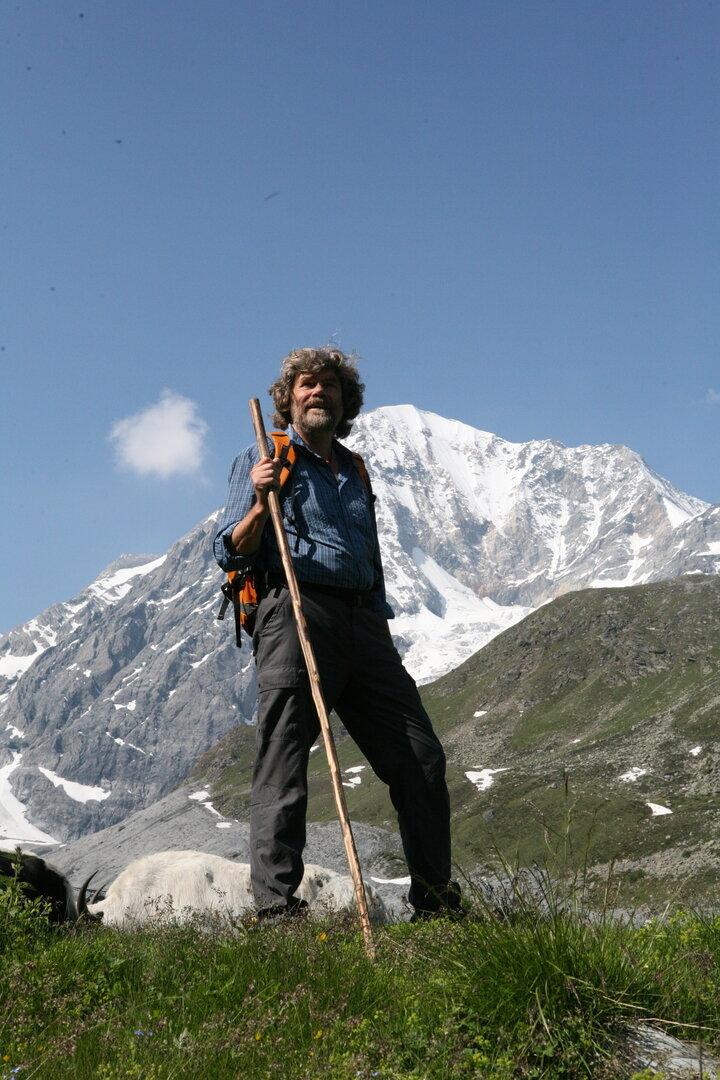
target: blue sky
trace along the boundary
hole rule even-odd
[[[61,4],[38,1],[5,4],[0,12],[3,167],[0,182],[2,450],[5,509],[0,527],[0,631],[26,620],[55,600],[70,598],[121,552],[160,552],[224,501],[228,462],[251,438],[246,399],[264,395],[282,357],[291,347],[334,340],[361,355],[369,407],[408,401],[517,441],[549,437],[568,443],[627,443],[681,489],[712,502],[720,502],[720,374],[718,5],[707,1],[367,3],[86,0]],[[152,443],[167,422],[175,435]]]

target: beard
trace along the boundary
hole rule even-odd
[[[300,407],[293,402],[291,406],[291,419],[293,426],[309,433],[334,433],[340,422],[341,416],[337,416],[329,406],[310,406]]]

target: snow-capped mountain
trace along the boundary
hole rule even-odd
[[[683,494],[654,473],[635,452],[620,446],[567,448],[552,441],[515,443],[407,405],[377,409],[359,420],[348,444],[364,456],[373,480],[389,597],[397,616],[390,627],[412,673],[423,682],[447,672],[538,605],[566,591],[594,586],[627,585],[684,574],[720,572],[720,509]],[[248,644],[236,650],[232,626],[215,622],[221,577],[210,552],[219,512],[210,516],[160,557],[123,557],[73,600],[53,607],[0,640],[0,736],[7,750],[0,762],[0,841],[67,839],[118,821],[175,787],[200,755],[238,722],[252,720],[255,701],[254,667]]]
[[[596,586],[626,586],[656,579],[676,552],[682,551],[676,572],[716,572],[720,567],[720,549],[703,543],[706,528],[717,531],[716,508],[681,492],[651,470],[638,454],[623,446],[600,445],[569,448],[550,440],[516,443],[409,406],[380,407],[358,424],[348,443],[365,457],[374,482],[389,571],[404,609],[418,598],[418,581],[408,537],[415,536],[417,547],[472,591],[500,603],[535,607],[565,591]]]
[[[55,604],[36,618],[0,638],[0,705],[5,701],[13,685],[42,652],[67,638],[94,614],[114,605],[131,590],[134,578],[141,577],[157,569],[168,556],[125,556],[116,559],[75,601]]]

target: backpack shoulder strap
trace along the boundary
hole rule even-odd
[[[282,431],[274,431],[269,433],[274,445],[274,456],[282,462],[282,466],[280,474],[280,488],[284,486],[291,474],[297,458],[297,452],[288,434]],[[353,462],[369,495],[373,496],[372,484],[362,456],[355,452],[351,451]]]
[[[274,455],[276,459],[280,460],[282,464],[279,480],[280,489],[284,486],[291,474],[297,457],[297,453],[287,433],[280,431],[273,431],[270,436],[273,442],[275,451]]]
[[[228,607],[232,602],[234,614],[237,646],[242,647],[242,628],[251,635],[258,604],[258,589],[252,570],[245,575],[233,570],[227,573],[226,581],[221,587],[223,598],[217,618],[223,621]],[[273,431],[270,436],[273,446],[274,458],[280,460],[281,466],[279,481],[280,489],[284,486],[290,477],[298,454],[286,432]]]
[[[355,466],[371,498],[373,494],[370,478],[362,456],[355,452],[351,452]]]

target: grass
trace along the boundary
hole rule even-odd
[[[473,1077],[595,1077],[601,1080],[632,1075],[618,1053],[624,1025],[643,1017],[663,1020],[672,1032],[720,1049],[720,919],[684,912],[639,927],[586,913],[581,890],[550,885],[547,875],[535,875],[532,891],[517,884],[510,892],[511,915],[498,919],[484,897],[475,895],[472,915],[462,923],[399,924],[376,931],[378,956],[374,964],[365,956],[357,927],[350,921],[298,922],[286,927],[240,926],[235,932],[192,926],[124,932],[88,925],[53,931],[38,906],[25,902],[13,881],[0,895],[0,1076],[28,1078],[214,1078],[327,1077],[336,1080],[454,1080]]]

